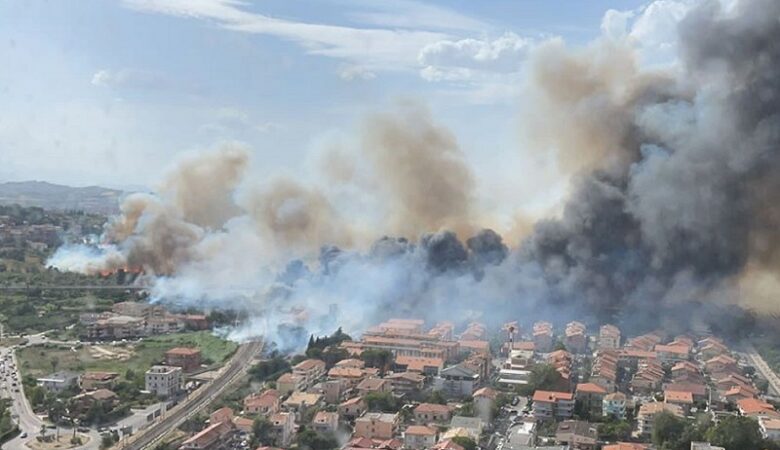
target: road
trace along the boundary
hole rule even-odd
[[[18,417],[16,420],[21,432],[18,436],[2,446],[3,449],[25,449],[25,443],[39,434],[42,427],[45,423],[32,409],[25,395],[21,380],[21,376],[18,371],[18,364],[13,349],[7,348],[0,348],[0,360],[4,361],[0,379],[0,384],[3,396],[12,398],[12,413]],[[86,444],[77,448],[81,450],[98,450],[100,442],[100,435],[94,430],[89,433],[90,439]],[[66,437],[70,436],[73,430],[62,426],[59,430],[61,436]]]
[[[775,395],[780,395],[780,378],[771,368],[756,350],[752,344],[748,344],[745,349],[746,349],[745,354],[755,367],[768,381],[771,391],[773,391]]]
[[[230,360],[220,371],[218,376],[213,380],[205,384],[151,425],[117,444],[113,449],[141,450],[151,448],[165,436],[208,405],[249,368],[254,356],[259,354],[263,346],[262,342],[250,342],[242,344]]]

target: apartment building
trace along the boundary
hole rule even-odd
[[[182,370],[180,367],[160,365],[155,365],[145,372],[145,390],[154,394],[160,397],[166,397],[177,394],[180,390],[182,385]]]
[[[576,354],[583,353],[587,350],[588,341],[586,331],[586,326],[580,322],[574,321],[568,323],[564,332],[564,344],[568,351]]]
[[[553,327],[551,323],[544,321],[534,323],[532,330],[534,347],[537,352],[545,353],[552,350],[554,338],[553,333]]]
[[[608,393],[606,389],[599,385],[594,383],[581,383],[576,385],[575,400],[581,402],[586,410],[588,410],[592,416],[601,416],[603,399]]]
[[[398,414],[372,412],[368,412],[355,420],[354,432],[353,435],[357,437],[362,437],[372,439],[392,439],[397,433],[400,420]]]
[[[418,423],[441,422],[445,422],[451,419],[451,409],[446,405],[427,403],[422,403],[414,409],[414,415],[415,419]]]
[[[272,389],[268,389],[262,392],[251,394],[244,398],[243,403],[244,411],[248,414],[255,414],[265,416],[271,415],[279,411],[280,405],[280,393],[276,390]]]
[[[538,420],[548,420],[553,418],[560,419],[567,419],[571,417],[573,413],[575,403],[574,394],[567,392],[546,391],[536,390],[533,396],[533,415]]]
[[[604,350],[613,349],[619,349],[621,342],[621,333],[618,327],[610,324],[600,326],[599,335],[598,348]]]
[[[433,447],[436,443],[437,431],[427,426],[413,425],[407,428],[404,432],[404,446],[409,449],[418,450],[427,449]]]
[[[201,364],[201,350],[194,348],[179,347],[166,351],[164,357],[165,365],[181,367],[184,372],[191,372],[200,368]]]
[[[305,389],[313,385],[321,378],[325,375],[325,370],[326,366],[325,362],[317,359],[308,359],[299,363],[293,367],[292,374],[300,378],[302,386],[301,389]]]
[[[664,411],[668,412],[678,417],[683,417],[683,411],[679,406],[667,403],[659,402],[654,402],[642,404],[637,415],[637,430],[639,434],[646,438],[652,435],[653,428],[656,416],[660,413]]]

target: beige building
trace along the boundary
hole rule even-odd
[[[432,448],[436,443],[437,431],[426,426],[413,425],[407,428],[404,433],[404,446],[409,449],[418,450]]]
[[[354,436],[359,437],[363,437],[371,439],[391,439],[396,435],[399,424],[399,415],[387,413],[369,412],[355,420]]]

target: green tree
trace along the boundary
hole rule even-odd
[[[267,418],[261,416],[256,419],[253,424],[252,430],[253,436],[253,446],[261,444],[267,445],[271,444],[270,439],[270,434],[272,427],[270,423]]]
[[[652,434],[652,442],[657,446],[663,448],[676,448],[677,444],[680,440],[685,429],[685,421],[667,411],[663,411],[655,415]]]
[[[331,450],[339,447],[338,441],[333,435],[318,433],[310,429],[306,429],[298,434],[297,439],[298,447],[303,449],[316,450]]]
[[[716,425],[712,427],[707,431],[706,436],[708,441],[717,446],[721,446],[728,450],[761,449],[764,442],[761,433],[758,422],[752,418],[740,416],[729,416],[724,418]]]
[[[477,446],[476,442],[472,439],[468,437],[462,436],[457,436],[452,438],[452,442],[457,444],[464,448],[464,450],[476,450]]]
[[[393,412],[397,412],[400,406],[398,400],[389,392],[371,392],[366,394],[363,399],[366,404],[369,411]]]
[[[387,350],[373,349],[364,350],[360,355],[366,366],[379,369],[380,373],[380,376],[384,376],[384,373],[392,366],[394,359],[392,352]]]

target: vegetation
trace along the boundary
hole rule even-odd
[[[362,352],[360,356],[367,367],[377,368],[380,372],[380,376],[383,376],[386,371],[390,369],[394,361],[393,353],[388,350],[369,349]]]
[[[476,450],[477,446],[476,442],[472,439],[468,437],[462,436],[457,436],[452,438],[452,442],[457,444],[464,448],[464,450]]]
[[[363,399],[366,404],[369,411],[378,411],[391,413],[399,410],[402,405],[399,402],[390,392],[369,392]]]
[[[659,450],[689,450],[691,441],[707,441],[714,445],[723,447],[727,450],[762,449],[769,450],[776,450],[780,448],[775,442],[763,439],[757,421],[749,417],[735,416],[727,416],[715,425],[705,415],[694,420],[688,420],[679,418],[668,412],[661,412],[656,417],[652,437],[653,444],[657,446]]]
[[[606,441],[614,441],[627,440],[630,436],[634,425],[630,421],[624,420],[611,420],[597,424],[599,439]]]
[[[525,396],[531,395],[537,390],[556,390],[561,383],[562,380],[560,374],[556,371],[555,367],[549,364],[537,364],[531,369],[531,373],[529,377],[529,382],[525,385],[518,387],[518,393]]]
[[[299,432],[297,438],[298,448],[302,449],[317,450],[330,450],[339,448],[339,444],[337,439],[333,435],[329,434],[318,433],[310,429],[304,429],[303,431]]]
[[[283,374],[291,371],[291,363],[285,358],[274,352],[270,357],[272,358],[262,361],[261,361],[249,369],[249,373],[252,379],[260,382],[277,379]]]

